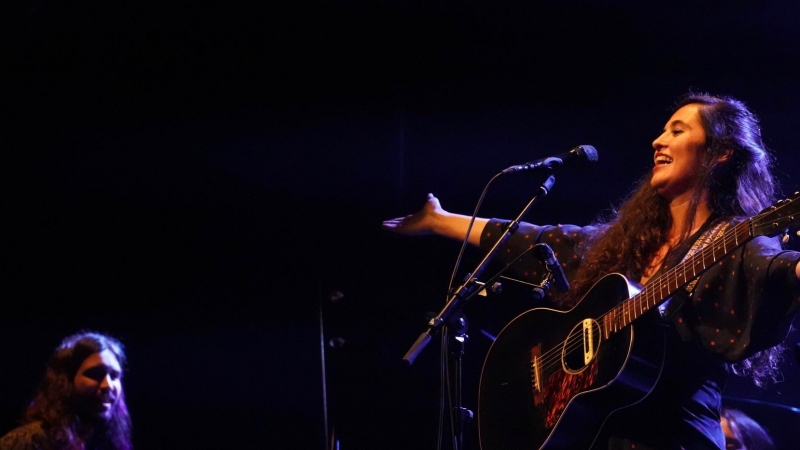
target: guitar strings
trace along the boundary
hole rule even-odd
[[[719,245],[715,239],[711,244],[701,249],[688,260],[686,264],[681,264],[669,270],[655,280],[654,284],[645,286],[641,291],[630,298],[630,302],[625,302],[613,308],[599,317],[598,321],[604,324],[607,317],[613,314],[624,321],[626,317],[630,318],[626,325],[615,324],[615,329],[608,328],[609,337],[612,332],[619,331],[657,303],[654,286],[658,286],[659,294],[664,286],[669,286],[674,281],[677,290],[679,278],[678,272],[683,271],[685,280],[687,278],[685,270],[691,261],[692,270],[698,262],[703,263],[708,256],[712,256],[712,263],[716,261],[714,254]],[[583,333],[573,333],[564,341],[564,345],[558,345],[547,351],[538,358],[539,366],[544,375],[549,375],[550,370],[554,365],[562,366],[561,354],[570,353],[584,345]],[[743,221],[725,231],[718,241],[722,242],[723,247],[726,251],[728,242],[736,245],[731,247],[731,251],[739,247],[738,242],[738,234],[744,231],[749,231],[747,225],[749,221]],[[759,224],[760,217],[767,213],[752,218],[749,223]],[[603,331],[597,332],[593,330],[591,335],[603,337]],[[652,305],[649,299],[653,298]],[[645,309],[642,304],[648,305]],[[724,252],[720,257],[728,253]],[[703,270],[709,266],[708,263]]]
[[[764,216],[784,207],[784,205],[753,217],[750,221],[743,221],[725,231],[719,240],[712,241],[710,245],[703,248],[690,258],[686,264],[681,264],[668,271],[662,276],[657,279],[655,284],[646,286],[642,291],[632,297],[628,307],[625,302],[599,317],[599,321],[605,323],[605,318],[613,313],[618,317],[633,317],[629,323],[637,317],[637,304],[640,315],[654,306],[658,302],[651,286],[658,285],[659,294],[665,284],[669,286],[674,280],[676,289],[680,288],[678,272],[683,271],[684,282],[687,282],[686,267],[691,264],[693,271],[693,277],[697,276],[694,271],[694,267],[699,263],[704,266],[702,272],[711,264],[704,264],[706,257],[711,256],[711,263],[728,254],[727,247],[728,242],[732,244],[731,251],[739,247],[739,234],[742,234],[743,241],[751,236],[749,224],[754,227],[762,227],[771,221],[762,221]],[[566,345],[557,346],[543,354],[539,359],[539,365],[543,372],[556,364],[561,365],[561,356],[555,353],[559,348],[563,348],[562,353],[570,353],[583,344],[582,334],[574,333],[565,341]],[[720,240],[724,253],[715,259],[714,254],[719,247]],[[603,335],[592,331],[593,336]],[[643,308],[642,303],[646,303],[648,308]],[[666,279],[666,283],[662,283],[661,279]],[[648,299],[652,297],[652,305]],[[612,331],[609,326],[608,333]]]
[[[616,317],[632,317],[628,324],[632,322],[637,317],[656,305],[658,301],[653,287],[657,285],[659,294],[664,286],[670,286],[673,281],[676,286],[676,290],[680,288],[678,273],[682,271],[684,284],[689,281],[686,272],[687,266],[691,265],[693,278],[698,276],[695,271],[695,267],[699,262],[701,266],[700,276],[713,263],[728,254],[727,245],[731,244],[731,251],[741,246],[753,235],[752,228],[760,228],[772,221],[762,219],[766,216],[772,214],[792,203],[792,199],[780,206],[772,208],[753,217],[749,220],[745,220],[725,230],[720,238],[713,241],[693,255],[684,263],[672,268],[656,279],[654,283],[646,286],[638,293],[631,297],[630,302],[625,302],[600,316],[597,320],[605,325],[606,318],[614,313]],[[538,359],[539,366],[543,376],[550,376],[550,369],[555,365],[561,366],[561,353],[570,353],[583,344],[583,333],[573,333],[564,341],[564,345],[557,346],[543,353]],[[609,335],[628,325],[627,324],[612,330],[611,324],[606,330]],[[723,252],[720,256],[714,257],[721,241]],[[602,331],[597,334],[593,329],[592,336],[603,335]],[[705,260],[710,256],[712,261],[706,265]],[[738,243],[740,234],[742,238],[742,243]]]
[[[658,286],[658,292],[660,293],[664,285],[671,285],[673,280],[678,289],[678,272],[683,271],[686,280],[685,268],[691,263],[693,268],[698,262],[703,262],[709,254],[713,258],[716,248],[719,248],[719,243],[713,244],[701,249],[684,264],[677,266],[658,278],[655,283],[646,286],[642,291],[631,297],[630,301],[616,307],[601,316],[598,320],[605,324],[607,317],[614,313],[616,317],[625,320],[629,317],[628,323],[632,322],[638,315],[642,314],[657,303],[654,286]],[[561,357],[554,352],[563,349],[560,353],[570,353],[583,344],[582,334],[574,333],[565,341],[566,345],[560,345],[544,353],[540,358],[540,368],[549,369],[555,364],[561,365]],[[737,225],[725,231],[718,241],[722,241],[723,249],[727,249],[727,243],[737,244],[732,250],[739,247],[738,242],[738,234],[747,229],[745,220],[743,226]],[[618,328],[612,330],[610,325],[607,331],[611,333],[627,326],[620,323]],[[605,334],[594,332],[591,333],[595,336]],[[643,308],[643,303],[648,304],[647,308]],[[653,299],[652,303],[649,298]]]

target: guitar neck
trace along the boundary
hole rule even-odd
[[[753,235],[750,224],[751,220],[745,220],[731,227],[727,227],[720,235],[713,238],[711,242],[673,268],[668,270],[643,287],[640,292],[613,308],[600,319],[606,339],[612,334],[627,326],[633,321],[649,310],[665,301],[676,291],[704,272],[718,261],[748,241]]]

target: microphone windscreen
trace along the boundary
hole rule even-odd
[[[579,147],[587,160],[592,162],[597,161],[598,157],[598,153],[597,151],[593,146],[589,145],[580,145]]]

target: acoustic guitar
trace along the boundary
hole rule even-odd
[[[484,361],[479,386],[478,422],[479,441],[482,450],[551,449],[590,449],[599,437],[606,419],[615,411],[631,406],[644,399],[656,385],[663,368],[665,337],[656,327],[638,327],[634,322],[666,300],[677,290],[686,285],[721,259],[756,236],[777,236],[800,223],[800,192],[779,202],[756,215],[726,229],[705,246],[643,287],[616,273],[607,275],[597,282],[575,307],[567,311],[545,308],[532,309],[517,316],[503,328],[491,346]]]

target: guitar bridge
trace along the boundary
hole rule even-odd
[[[543,402],[543,398],[542,394],[543,388],[542,372],[540,363],[541,359],[541,343],[531,348],[530,352],[531,364],[531,377],[534,405],[539,405]]]

